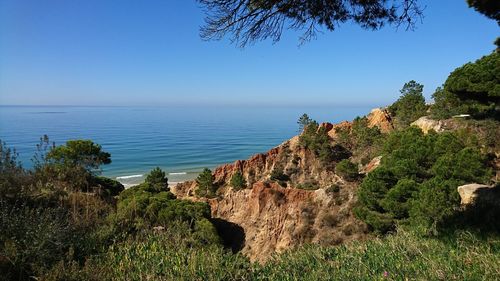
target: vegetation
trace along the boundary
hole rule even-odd
[[[467,0],[468,5],[473,8],[477,11],[492,19],[496,20],[499,24],[500,22],[500,7],[497,1],[493,0]]]
[[[427,108],[423,94],[423,88],[424,86],[418,83],[413,80],[407,82],[400,91],[401,95],[399,99],[388,108],[391,114],[391,115],[395,117],[395,124],[397,128],[403,128],[409,126],[411,122],[412,122],[425,115]]]
[[[145,182],[150,185],[153,189],[160,192],[163,191],[168,191],[168,178],[166,177],[166,173],[163,171],[158,167],[154,168],[156,169],[151,170],[149,174],[146,177]]]
[[[158,168],[151,171],[143,184],[124,190],[121,184],[111,179],[94,175],[94,170],[102,163],[110,161],[110,155],[101,151],[100,146],[90,141],[69,141],[63,146],[49,145],[48,137],[42,137],[39,152],[34,158],[36,163],[34,170],[24,170],[17,160],[17,154],[0,142],[0,237],[0,271],[2,278],[9,280],[24,280],[36,278],[47,280],[101,280],[106,277],[96,270],[102,268],[93,263],[91,272],[86,272],[83,266],[125,244],[129,241],[143,241],[144,237],[154,236],[157,228],[160,232],[167,229],[182,238],[189,247],[218,247],[219,253],[223,251],[220,238],[210,218],[210,207],[205,203],[179,200],[168,191],[165,173]],[[71,171],[73,179],[59,175]],[[84,178],[89,180],[83,182],[71,180]],[[79,147],[83,147],[79,156]]]
[[[290,177],[286,174],[284,172],[282,168],[280,167],[274,167],[272,171],[271,170],[270,179],[271,181],[275,181],[279,183],[280,185],[285,187],[288,184],[285,182],[289,181]]]
[[[353,121],[351,127],[341,128],[343,127],[336,128],[337,141],[342,147],[346,147],[351,152],[353,157],[363,164],[365,164],[374,157],[379,155],[382,141],[384,137],[380,130],[377,126],[369,127],[367,117],[356,117]],[[345,154],[345,158],[349,158],[350,154]]]
[[[350,157],[350,152],[345,148],[341,145],[337,144],[333,145],[325,127],[319,126],[316,121],[312,121],[304,130],[299,139],[299,144],[303,147],[308,149],[314,153],[320,160],[324,164],[329,165],[333,162],[337,162],[343,159]]]
[[[400,231],[395,235],[368,241],[359,241],[348,244],[332,247],[308,245],[276,255],[264,265],[252,264],[245,258],[238,254],[231,254],[216,246],[192,247],[185,241],[190,241],[190,235],[184,238],[182,229],[177,227],[155,235],[147,235],[113,245],[108,252],[92,259],[81,268],[77,266],[61,266],[51,271],[48,280],[144,280],[153,278],[157,280],[363,280],[413,280],[495,280],[499,274],[500,254],[498,250],[499,241],[497,237],[478,238],[476,234],[468,232],[455,232],[442,239],[434,239],[424,238],[411,232]]]
[[[240,171],[237,171],[232,177],[230,183],[233,188],[237,189],[241,189],[246,188],[247,184],[245,179]]]
[[[198,186],[195,192],[197,196],[204,197],[211,197],[215,196],[215,192],[217,191],[217,186],[214,182],[214,177],[212,174],[211,170],[207,168],[205,168],[201,174],[197,177],[196,181]]]
[[[358,195],[360,206],[355,213],[375,230],[384,233],[394,228],[397,222],[406,222],[414,226],[419,226],[428,231],[435,231],[449,218],[458,210],[459,198],[456,188],[462,184],[473,182],[488,183],[491,176],[491,171],[488,167],[486,159],[477,148],[466,146],[463,141],[454,133],[448,132],[439,134],[431,133],[424,135],[420,129],[415,127],[411,127],[401,131],[392,133],[385,142],[381,166],[370,173],[361,183]]]
[[[315,122],[314,120],[310,118],[307,114],[304,113],[298,120],[297,123],[299,126],[299,132],[301,132],[308,126],[314,122]]]
[[[224,247],[228,234],[221,231],[222,221],[210,217],[211,211],[208,203],[179,200],[169,191],[166,173],[157,167],[148,174],[144,183],[125,190],[118,181],[99,176],[99,167],[111,162],[111,155],[90,140],[71,140],[60,146],[52,145],[46,135],[39,140],[32,170],[25,170],[17,159],[17,152],[0,142],[0,277],[7,280],[147,280],[342,280],[375,279],[471,280],[494,279],[500,274],[499,202],[479,200],[471,208],[460,207],[457,186],[471,182],[491,184],[493,161],[497,161],[499,123],[492,114],[498,99],[496,76],[492,76],[489,67],[497,63],[498,57],[488,56],[473,64],[466,65],[452,73],[443,87],[435,95],[436,103],[431,110],[435,116],[468,112],[485,119],[459,120],[455,131],[424,134],[419,128],[407,126],[426,111],[421,86],[412,80],[403,87],[401,98],[389,108],[399,124],[398,129],[383,136],[377,127],[369,128],[367,118],[355,118],[351,127],[337,130],[335,142],[331,140],[324,127],[304,115],[299,124],[305,127],[298,144],[311,151],[328,168],[335,167],[335,172],[351,182],[359,179],[357,163],[374,156],[382,155],[381,165],[362,179],[358,191],[358,203],[354,214],[364,221],[377,233],[393,233],[384,237],[333,247],[307,245],[274,255],[267,264],[251,264],[247,258]],[[218,187],[210,170],[206,168],[197,178],[197,196],[214,197]],[[338,206],[346,197],[340,186],[333,184],[325,190]],[[290,179],[281,166],[276,165],[269,178],[285,186]],[[247,184],[241,172],[236,172],[229,183],[236,189],[245,188]],[[296,187],[315,190],[319,186],[313,181],[306,181]],[[331,226],[340,222],[336,216],[325,216],[324,221]],[[488,190],[500,198],[500,186]]]
[[[291,2],[290,1],[230,0],[213,1],[209,0],[199,0],[207,14],[206,23],[200,32],[203,39],[220,39],[230,33],[232,41],[243,47],[249,43],[270,38],[274,41],[279,41],[284,29],[304,30],[300,41],[306,41],[316,37],[316,32],[323,27],[332,32],[341,24],[347,22],[353,22],[366,29],[377,30],[386,24],[405,25],[410,30],[422,16],[422,10],[415,0],[400,0],[389,3],[383,0],[365,1],[316,1],[312,0]]]
[[[335,168],[336,173],[345,179],[349,181],[352,181],[358,179],[359,177],[358,165],[353,163],[347,159],[344,159],[337,164]]]
[[[395,235],[363,242],[356,242],[335,247],[324,247],[313,245],[294,250],[290,250],[276,256],[269,262],[257,269],[255,276],[260,280],[404,280],[494,280],[499,273],[500,256],[498,249],[499,240],[495,237],[488,241],[481,240],[471,233],[465,232],[457,232],[441,240],[425,238],[410,232],[400,231]]]
[[[500,82],[498,75],[500,71],[500,54],[494,51],[493,53],[480,59],[473,63],[468,63],[454,70],[449,76],[443,86],[436,91],[433,96],[435,103],[431,109],[433,114],[436,118],[448,118],[454,115],[461,114],[469,114],[482,118],[489,117],[498,118],[499,112],[498,104],[500,101],[500,89],[498,86]]]

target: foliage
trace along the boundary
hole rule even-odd
[[[240,171],[236,171],[238,172],[234,173],[230,181],[231,186],[236,189],[241,189],[246,188],[247,184],[245,179]]]
[[[102,191],[104,192],[106,197],[119,195],[125,188],[124,187],[121,183],[113,179],[112,179],[105,177],[100,176],[96,176],[92,178],[92,185],[101,187]]]
[[[18,154],[15,149],[8,148],[5,143],[0,140],[0,197],[8,197],[13,198],[19,195],[23,191],[23,187],[27,185],[27,181],[29,181],[30,177],[22,167],[20,162],[17,160]]]
[[[322,163],[328,165],[334,162],[340,161],[351,156],[350,152],[346,148],[339,144],[333,145],[331,144],[331,140],[327,132],[325,127],[319,126],[317,122],[313,121],[307,126],[299,138],[299,145],[313,152],[319,159]]]
[[[299,132],[301,132],[308,126],[314,122],[314,120],[309,117],[305,112],[298,120],[297,123],[299,126]]]
[[[102,147],[100,145],[96,144],[90,140],[70,140],[65,143],[67,144],[55,147],[50,150],[47,155],[47,159],[56,163],[71,166],[81,166],[90,172],[94,169],[98,169],[103,164],[107,164],[111,163],[110,153],[102,151]]]
[[[446,118],[456,114],[471,114],[477,117],[493,117],[498,118],[498,104],[500,101],[500,76],[497,74],[500,73],[500,54],[494,51],[493,53],[478,60],[472,63],[468,63],[454,70],[449,76],[443,86],[443,89],[439,88],[433,96],[435,103],[431,109],[435,117]]]
[[[425,115],[427,109],[423,95],[423,85],[422,85],[412,80],[406,83],[400,91],[401,95],[398,100],[388,107],[388,109],[395,118],[395,122],[397,127],[404,128],[410,125],[410,123]]]
[[[158,167],[157,167],[152,170],[146,176],[145,182],[151,186],[153,188],[158,191],[168,191],[168,178],[166,177],[166,173]]]
[[[203,39],[220,39],[228,34],[232,35],[231,40],[242,47],[253,42],[270,38],[275,42],[280,40],[283,29],[305,30],[300,41],[306,41],[316,37],[316,32],[323,28],[333,31],[341,24],[347,22],[353,22],[366,29],[377,30],[386,24],[405,25],[407,29],[411,29],[422,16],[422,10],[415,0],[400,0],[389,3],[383,0],[365,1],[315,1],[311,0],[303,1],[294,1],[232,0],[215,1],[211,0],[199,0],[206,12],[206,24],[200,32]]]
[[[327,194],[332,194],[340,192],[340,186],[336,184],[334,184],[330,186],[325,190]]]
[[[211,197],[215,196],[215,192],[217,191],[217,186],[214,182],[214,177],[212,174],[211,170],[207,168],[205,168],[202,173],[199,174],[196,180],[198,187],[195,192],[197,196],[204,197]]]
[[[297,185],[296,188],[307,190],[315,190],[319,189],[319,186],[317,182],[313,181],[307,181]]]
[[[116,213],[112,218],[112,222],[122,231],[133,233],[145,228],[147,229],[157,226],[167,227],[175,221],[180,221],[189,223],[192,227],[193,231],[196,230],[197,225],[205,225],[210,216],[210,207],[205,203],[177,199],[170,191],[160,191],[153,187],[147,183],[129,188],[121,193],[118,199]],[[211,225],[212,231],[216,230]],[[212,232],[209,236],[214,236]]]
[[[33,206],[33,202],[13,203],[0,199],[0,245],[0,271],[6,280],[27,280],[31,276],[44,274],[45,270],[53,266],[58,262],[69,258],[80,262],[84,260],[86,256],[92,254],[101,243],[93,235],[95,229],[92,222],[84,223],[76,223],[67,208],[63,206]]]
[[[375,145],[380,138],[381,137],[381,133],[378,127],[374,126],[375,127],[368,127],[368,121],[366,117],[361,118],[357,116],[353,121],[351,132],[352,140],[353,138],[354,146],[358,149],[364,149],[369,147]]]
[[[358,166],[347,159],[344,159],[337,164],[335,168],[336,173],[338,174],[345,179],[349,181],[356,180],[359,176]]]
[[[383,233],[393,229],[397,222],[403,222],[408,220],[411,225],[418,225],[428,230],[434,231],[457,209],[459,202],[459,197],[456,189],[458,185],[472,182],[487,183],[491,175],[491,171],[487,166],[486,158],[475,147],[468,147],[453,133],[448,132],[440,134],[432,133],[424,135],[420,129],[415,127],[411,127],[404,130],[390,134],[384,144],[384,154],[381,165],[367,176],[360,185],[358,196],[360,205],[355,211],[356,215],[362,219],[376,231]]]
[[[467,0],[469,7],[473,8],[477,11],[492,19],[497,21],[500,25],[500,5],[498,1],[494,0]]]
[[[225,250],[217,244],[202,245],[198,243],[198,237],[189,231],[190,227],[187,223],[176,223],[167,227],[159,233],[152,233],[148,232],[112,245],[106,253],[94,258],[82,269],[80,273],[96,280],[146,280],[151,279],[160,280],[248,280],[252,273],[252,267],[249,261],[240,254],[233,254]]]
[[[423,280],[496,280],[499,273],[500,255],[498,249],[499,241],[498,236],[490,238],[489,242],[477,238],[474,234],[467,232],[457,232],[442,240],[425,238],[410,232],[398,231],[398,234],[379,239],[375,239],[367,241],[358,241],[334,247],[324,247],[316,245],[309,245],[294,249],[275,256],[268,262],[262,266],[258,266],[254,274],[258,280]]]
[[[291,180],[290,179],[289,175],[285,174],[282,167],[274,167],[272,171],[271,170],[270,179],[271,181],[275,181],[282,186],[285,187],[287,186],[287,181]]]

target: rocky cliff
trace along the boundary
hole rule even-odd
[[[216,198],[196,198],[193,193],[197,187],[194,181],[179,184],[171,190],[180,198],[205,201],[211,205],[212,217],[232,223],[242,231],[232,236],[241,236],[241,247],[236,247],[252,260],[263,261],[272,254],[304,243],[335,244],[365,237],[367,227],[353,216],[352,209],[356,201],[356,193],[357,183],[345,181],[334,172],[335,165],[322,163],[313,152],[299,145],[299,135],[264,153],[257,154],[246,160],[241,160],[217,167],[213,173],[216,183],[219,187]],[[392,122],[389,114],[385,110],[375,109],[367,117],[369,126],[378,126],[383,133],[392,130]],[[336,128],[351,129],[351,122],[344,121],[338,124],[324,123],[320,126],[325,128],[334,145],[336,137]],[[247,182],[247,189],[235,190],[229,184],[232,176],[240,171]],[[271,181],[271,175],[275,169],[287,174],[288,180],[280,183]]]

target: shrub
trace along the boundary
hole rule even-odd
[[[350,181],[355,180],[359,177],[359,175],[358,166],[347,159],[344,159],[337,164],[335,168],[336,173],[338,174],[345,179]]]
[[[410,127],[402,131],[391,133],[384,144],[384,154],[381,165],[369,174],[362,182],[358,191],[358,199],[360,206],[357,207],[356,215],[378,232],[386,232],[394,228],[395,224],[409,219],[409,223],[414,226],[423,226],[427,229],[435,232],[436,228],[457,209],[459,201],[456,189],[458,185],[470,182],[487,183],[491,175],[491,171],[487,166],[486,158],[476,148],[466,147],[454,133],[444,133],[440,134],[432,133],[425,135],[417,127]]]
[[[314,153],[320,160],[324,164],[329,164],[334,161],[339,161],[346,158],[350,157],[351,153],[343,146],[338,144],[334,145],[331,144],[331,140],[327,132],[325,127],[319,127],[318,123],[314,121],[307,126],[304,131],[299,138],[299,144],[303,147],[308,149]]]
[[[300,189],[311,190],[315,190],[319,189],[319,186],[317,182],[308,181],[297,185],[296,187]]]
[[[289,180],[289,176],[284,173],[282,168],[276,167],[271,171],[270,178],[272,181],[285,182]]]
[[[230,181],[231,186],[236,189],[241,189],[245,188],[247,184],[245,179],[240,171],[237,171],[232,177]]]
[[[328,194],[331,194],[340,192],[340,186],[338,184],[334,184],[330,186],[324,191]]]
[[[105,177],[99,176],[97,176],[92,178],[92,185],[101,187],[103,191],[105,196],[116,196],[121,193],[124,189],[124,185],[119,182],[113,179],[112,179]]]

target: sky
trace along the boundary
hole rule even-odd
[[[493,41],[500,34],[496,22],[468,8],[465,0],[420,1],[425,8],[423,21],[413,32],[388,26],[378,31],[366,31],[352,24],[344,24],[335,31],[319,34],[317,39],[299,47],[300,32],[286,31],[281,42],[262,41],[241,50],[228,40],[203,42],[198,33],[204,18],[203,10],[195,0],[144,1],[130,0],[0,0],[0,105],[176,106],[240,105],[245,106],[380,106],[392,103],[400,95],[399,90],[406,81],[415,80],[424,85],[424,94],[428,100],[434,91],[455,68],[488,54],[494,49]]]

